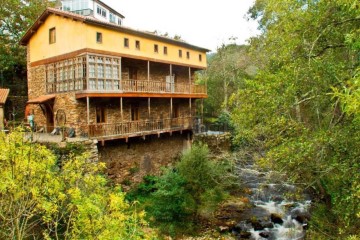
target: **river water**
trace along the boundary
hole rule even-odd
[[[311,202],[307,196],[303,193],[299,193],[299,189],[293,185],[284,182],[285,176],[271,171],[262,171],[251,161],[238,160],[237,166],[236,170],[245,189],[246,195],[250,202],[252,207],[245,213],[246,217],[236,225],[232,231],[236,235],[238,239],[271,240],[298,240],[305,239],[307,223],[310,218],[309,209]]]

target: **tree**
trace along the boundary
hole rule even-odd
[[[322,231],[342,239],[353,234],[358,234],[359,219],[356,215],[360,208],[358,197],[360,152],[358,147],[360,143],[358,119],[359,94],[358,76],[359,60],[359,32],[360,22],[359,1],[347,0],[330,1],[257,0],[249,12],[251,17],[258,19],[262,33],[259,37],[251,39],[251,51],[256,57],[260,69],[255,79],[244,80],[244,86],[232,99],[232,118],[238,132],[236,140],[239,144],[261,147],[266,154],[260,161],[265,165],[283,171],[296,183],[303,184],[307,189],[313,188],[317,194],[316,210],[325,209],[329,222],[317,217],[325,213],[317,210],[312,224]],[[313,229],[310,233],[313,239],[327,238]]]
[[[10,79],[14,74],[21,75],[25,75],[26,69],[26,51],[24,46],[20,46],[19,42],[21,38],[34,22],[39,15],[44,11],[46,7],[53,5],[52,1],[44,0],[7,0],[5,1],[1,1],[0,16],[0,68],[3,72],[5,78]]]
[[[241,46],[234,44],[224,45],[217,49],[217,52],[209,57],[209,67],[199,77],[203,82],[207,82],[209,98],[205,102],[205,112],[208,116],[217,117],[223,112],[227,112],[230,110],[228,103],[230,96],[240,88],[242,87],[244,79],[253,75],[256,68],[251,61],[248,52],[248,46]]]
[[[145,224],[143,212],[138,213],[130,209],[130,205],[124,200],[125,194],[117,187],[111,186],[103,173],[104,165],[96,162],[89,162],[86,153],[81,155],[73,155],[59,163],[53,153],[44,146],[26,141],[23,134],[19,132],[14,132],[8,135],[0,134],[0,176],[2,180],[0,184],[0,239],[26,239],[31,238],[62,239],[148,239],[152,236],[141,231]]]

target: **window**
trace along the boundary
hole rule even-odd
[[[96,34],[96,39],[97,43],[102,43],[102,33],[98,32]]]
[[[135,48],[139,50],[140,50],[140,42],[141,41],[137,40],[135,42]]]
[[[55,28],[51,28],[50,30],[49,28],[49,44],[52,44],[56,42],[56,30]]]
[[[182,58],[182,50],[179,50],[179,57]]]
[[[186,58],[189,59],[190,59],[190,52],[188,50],[186,53]]]
[[[122,25],[122,21],[121,18],[118,18],[118,25]]]
[[[156,44],[154,44],[154,52],[157,53],[158,53],[158,45]]]
[[[124,38],[124,47],[129,48],[129,39],[128,38]]]
[[[199,59],[200,63],[202,60],[202,56],[203,55],[199,54]]]
[[[167,55],[167,48],[168,47],[164,46],[163,51],[164,55]]]
[[[97,14],[98,14],[103,17],[106,18],[107,14],[106,10],[103,8],[99,6],[97,6]]]
[[[106,121],[105,118],[105,107],[101,107],[100,106],[96,107],[96,123],[104,123]]]
[[[112,13],[110,11],[109,16],[109,21],[112,23],[116,23],[116,16]]]

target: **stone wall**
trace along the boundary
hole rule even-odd
[[[231,147],[231,135],[230,133],[216,134],[208,134],[205,133],[201,134],[195,134],[194,137],[194,142],[199,142],[206,143],[212,153],[216,154],[230,151]]]
[[[98,145],[100,161],[105,162],[107,167],[108,174],[115,182],[130,186],[131,185],[141,182],[144,175],[159,174],[161,167],[172,165],[180,155],[183,150],[188,149],[191,145],[190,136],[190,132],[183,132],[183,134],[175,133],[171,136],[168,134],[162,134],[160,138],[156,136],[147,136],[145,140],[141,138],[130,138],[128,144],[123,140],[105,142],[105,146]]]

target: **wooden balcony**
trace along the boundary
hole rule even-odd
[[[193,123],[194,118],[190,117],[181,117],[183,118],[161,119],[153,120],[135,121],[119,123],[110,123],[92,124],[88,125],[88,136],[93,139],[104,140],[118,139],[125,138],[141,136],[164,133],[167,132],[180,131],[185,130],[192,129]]]
[[[207,97],[207,90],[205,85],[178,83],[172,83],[156,81],[140,80],[89,80],[88,84],[85,79],[75,79],[73,80],[69,80],[51,83],[47,83],[47,90],[48,94],[55,93],[74,91],[77,93],[77,98],[81,98],[87,96],[102,96],[109,95],[131,97],[131,96],[146,97],[155,96],[164,97],[176,95],[183,95],[184,97],[203,98]]]

